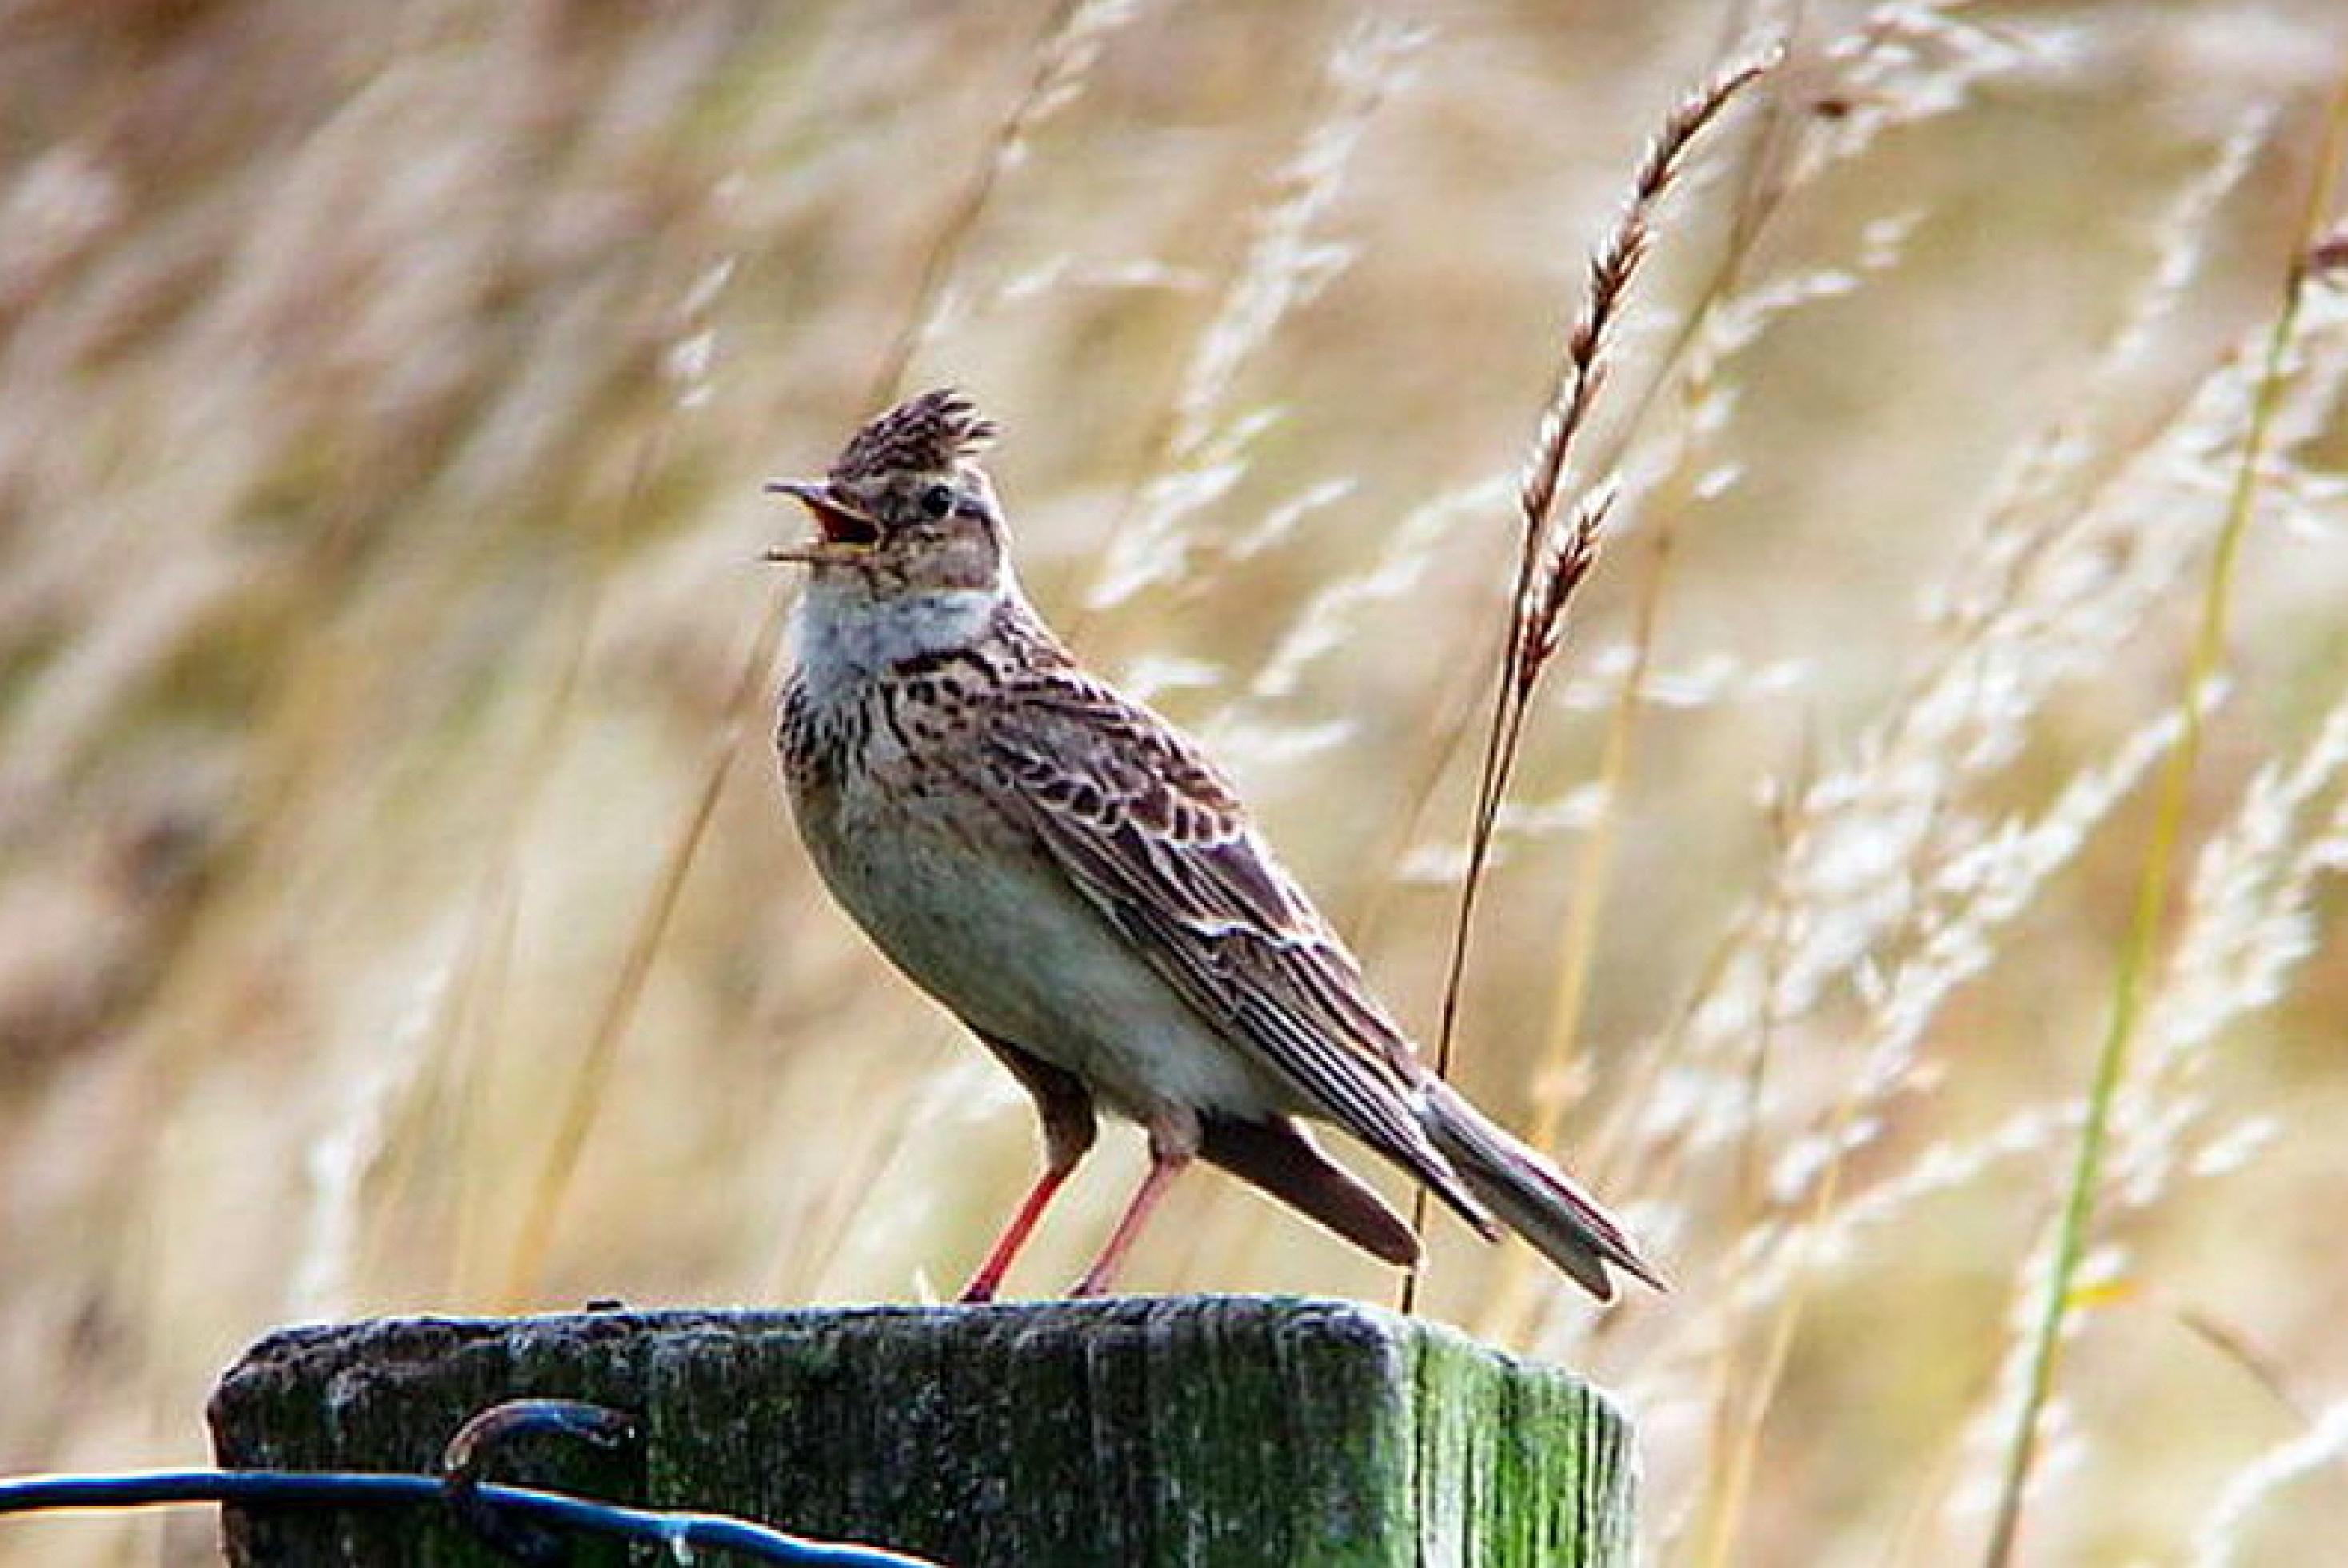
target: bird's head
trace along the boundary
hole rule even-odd
[[[959,392],[948,387],[922,394],[883,413],[858,430],[822,478],[771,480],[767,490],[793,497],[808,507],[819,532],[812,541],[768,552],[768,559],[808,564],[818,582],[852,588],[873,599],[1000,588],[1004,581],[1006,537],[998,500],[976,458],[994,440],[997,430]]]

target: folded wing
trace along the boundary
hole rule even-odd
[[[1036,672],[1019,684],[983,743],[998,800],[1020,818],[1079,893],[1114,924],[1193,1009],[1330,1121],[1409,1170],[1478,1229],[1491,1235],[1491,1221],[1421,1125],[1418,1085],[1424,1074],[1402,1033],[1365,988],[1357,964],[1249,825],[1233,792],[1193,744],[1160,720],[1072,668]]]

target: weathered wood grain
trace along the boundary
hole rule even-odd
[[[494,1478],[592,1491],[621,1501],[747,1515],[806,1534],[890,1545],[959,1564],[1600,1564],[1629,1562],[1632,1463],[1627,1426],[1603,1399],[1566,1372],[1514,1360],[1442,1328],[1357,1304],[1310,1299],[1189,1296],[941,1308],[590,1314],[504,1320],[406,1319],[291,1329],[257,1344],[221,1382],[211,1409],[220,1462],[232,1466],[429,1470],[445,1440],[474,1410],[510,1398],[559,1396],[623,1409],[642,1418],[643,1451],[625,1458],[520,1451]],[[427,1512],[372,1516],[232,1512],[231,1560],[258,1565],[491,1563],[497,1560]]]

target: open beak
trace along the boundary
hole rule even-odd
[[[772,549],[765,554],[768,561],[810,564],[851,559],[867,553],[879,539],[880,528],[866,513],[838,497],[828,481],[783,479],[767,482],[767,492],[792,496],[808,507],[819,530],[819,538],[802,545]]]

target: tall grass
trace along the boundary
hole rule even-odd
[[[1544,405],[1518,492],[1519,539],[1484,743],[1477,768],[1474,803],[1433,1048],[1434,1071],[1447,1079],[1452,1072],[1458,1010],[1485,873],[1542,679],[1565,644],[1567,609],[1596,564],[1601,531],[1620,494],[1612,475],[1590,478],[1571,506],[1562,506],[1567,480],[1607,374],[1612,349],[1664,200],[1681,175],[1697,139],[1737,96],[1782,57],[1775,47],[1761,58],[1731,66],[1674,107],[1640,163],[1626,208],[1590,264],[1585,296],[1570,331],[1553,390]],[[1412,1224],[1423,1230],[1429,1203],[1424,1189],[1413,1194]],[[1406,1312],[1416,1304],[1418,1270],[1414,1267],[1406,1280],[1400,1304]],[[1578,986],[1573,968],[1587,960],[1569,955],[1566,984]]]
[[[2333,6],[2308,4],[1744,7],[1744,26],[1792,25],[1787,59],[1671,181],[1544,536],[1553,548],[1605,496],[1605,550],[1573,593],[1570,634],[1520,705],[1509,787],[1478,791],[1476,746],[1523,530],[1512,466],[1624,181],[1721,45],[1715,8],[1457,8],[1037,4],[1016,27],[983,9],[362,7],[267,0],[238,7],[30,7],[0,43],[14,148],[0,185],[0,1469],[194,1459],[203,1390],[239,1345],[289,1316],[633,1302],[908,1298],[963,1272],[1031,1167],[1020,1095],[865,948],[809,879],[767,765],[764,708],[786,591],[756,557],[799,524],[760,502],[761,478],[819,465],[884,386],[959,382],[1007,429],[997,466],[1030,585],[1093,655],[1208,736],[1401,1016],[1437,1040],[1462,876],[1482,856],[1475,952],[1453,1002],[1461,1085],[1621,1203],[1679,1286],[1604,1310],[1437,1216],[1419,1308],[1587,1370],[1640,1425],[1647,1551],[1659,1562],[1941,1563],[1991,1552],[2003,1489],[2018,1561],[2320,1561],[2342,1528],[2338,1248],[2342,868],[2348,866],[2348,425],[2336,212],[2304,213],[2346,36]],[[1199,1179],[1134,1259],[1137,1287],[1389,1292],[1389,1274],[1225,1183]],[[94,1521],[0,1532],[0,1563],[205,1560],[206,1529]],[[1011,1283],[1047,1292],[1090,1255],[1138,1156],[1114,1135]],[[2091,1091],[2127,953],[2137,953],[2134,1026]],[[2173,835],[2162,919],[2138,914],[2149,845]],[[2225,658],[2191,657],[2224,555]]]
[[[2329,213],[2344,136],[2348,136],[2348,76],[2343,76],[2328,114],[2292,254],[2283,270],[2281,301],[2257,366],[2235,470],[2203,592],[2187,665],[2179,740],[2169,753],[2145,851],[2127,937],[2116,958],[2110,1020],[2097,1055],[2041,1312],[2030,1342],[2028,1374],[2000,1488],[1986,1559],[2001,1565],[2014,1556],[2041,1417],[2053,1389],[2056,1361],[2096,1213],[2111,1121],[2126,1081],[2168,900],[2170,866],[2183,825],[2187,796],[2202,748],[2201,692],[2216,677],[2225,651],[2239,559],[2252,515],[2296,331],[2308,264]]]

